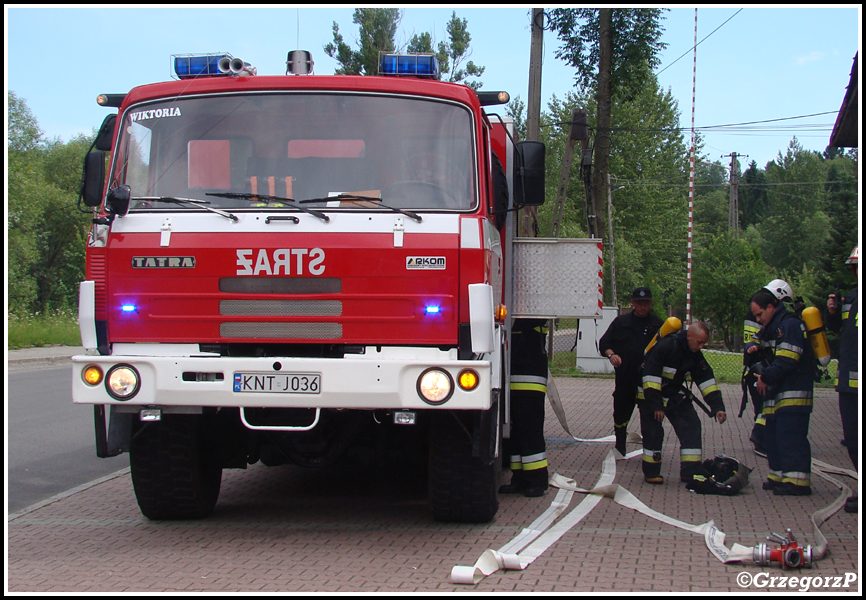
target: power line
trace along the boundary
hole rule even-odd
[[[825,112],[779,118],[748,122],[704,126],[696,127],[699,130],[716,129],[734,127],[740,127],[798,119],[831,114],[838,114],[838,110]],[[802,124],[798,125],[786,126],[788,129],[766,128],[761,128],[757,127],[744,129],[744,131],[758,131],[789,130],[794,131],[803,128],[823,128],[832,127],[834,124]],[[691,127],[663,128],[619,128],[611,127],[612,131],[655,132],[691,131]],[[572,122],[554,122],[542,126],[542,127],[563,126],[571,126]],[[590,129],[597,129],[590,125]]]
[[[838,114],[838,111],[827,111],[829,112],[816,113],[804,115],[781,118],[731,124],[721,125],[703,126],[702,129],[751,125],[763,123],[767,123],[811,117],[816,116],[821,116],[831,114]],[[805,124],[807,126],[813,124]]]
[[[732,19],[740,13],[743,9],[741,8],[709,34],[696,44],[694,45],[682,55],[656,74],[656,77],[672,66],[681,59],[693,51],[696,47],[702,43],[711,36],[723,26]]]

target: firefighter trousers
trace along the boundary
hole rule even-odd
[[[856,392],[839,392],[839,406],[845,442],[850,458],[856,470],[858,467],[858,427],[859,423],[858,410],[859,404]]]
[[[665,409],[665,416],[670,422],[680,442],[680,476],[682,480],[690,480],[693,474],[702,472],[702,437],[700,420],[691,401],[683,400],[673,405],[669,404]],[[664,436],[663,424],[655,419],[654,413],[645,402],[640,402],[639,407],[643,445],[642,469],[645,477],[658,477],[661,472],[661,454]]]
[[[631,378],[617,378],[616,385],[613,395],[613,416],[615,432],[625,432],[633,414],[637,402],[636,398],[639,386],[641,382],[639,377]]]
[[[764,445],[765,425],[766,421],[762,413],[763,398],[753,386],[749,386],[748,390],[753,408],[755,417],[755,421],[750,436],[750,441],[758,448],[763,449]]]
[[[786,411],[782,410],[768,416],[766,420],[765,441],[769,469],[768,478],[773,483],[787,483],[803,487],[810,487],[811,473],[811,450],[808,436],[810,413]]]
[[[548,482],[548,466],[544,436],[545,392],[538,390],[515,389],[515,378],[527,379],[527,376],[512,376],[511,403],[511,417],[512,425],[510,437],[506,442],[506,451],[509,458],[509,466],[512,472],[512,484],[528,487],[546,487]]]

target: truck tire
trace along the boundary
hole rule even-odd
[[[428,508],[435,519],[441,521],[468,523],[485,523],[491,521],[498,510],[498,462],[491,449],[491,437],[501,431],[497,423],[479,427],[479,456],[473,456],[473,432],[477,424],[476,413],[460,411],[433,414],[430,435],[428,494]],[[481,423],[489,424],[488,419],[480,419]],[[492,410],[492,418],[496,420],[496,411]]]
[[[200,519],[208,516],[213,510],[218,497],[221,483],[222,468],[214,458],[204,436],[204,417],[200,415],[165,415],[161,421],[143,424],[133,435],[130,447],[130,467],[134,490],[141,512],[150,520]]]

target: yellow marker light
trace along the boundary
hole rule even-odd
[[[474,390],[478,385],[480,380],[478,374],[472,370],[467,369],[460,372],[458,376],[458,384],[460,388],[466,391]]]
[[[98,385],[103,380],[103,373],[101,368],[95,365],[87,366],[82,373],[82,380],[89,385],[94,386]]]
[[[494,315],[495,321],[500,323],[504,323],[507,315],[507,308],[505,304],[500,304],[496,306]]]

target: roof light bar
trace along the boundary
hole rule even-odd
[[[380,53],[379,72],[382,75],[397,76],[409,76],[439,79],[440,75],[438,60],[436,56],[432,54],[410,53],[406,54],[390,53]]]
[[[226,59],[230,62],[233,58],[231,54],[222,52],[224,53],[190,54],[172,55],[174,71],[177,78],[181,80],[199,77],[228,76],[232,73],[220,71],[219,65],[222,59]]]

